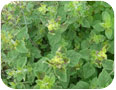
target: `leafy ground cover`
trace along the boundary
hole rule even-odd
[[[12,88],[21,89],[79,89],[93,89],[104,88],[108,86],[112,82],[114,75],[113,65],[114,63],[114,13],[111,6],[104,2],[96,1],[55,1],[25,2],[20,2],[12,2],[7,5],[5,5],[2,11],[2,16],[1,18],[2,22],[1,39],[2,37],[1,50],[1,76],[4,83],[8,86]]]

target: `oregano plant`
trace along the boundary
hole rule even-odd
[[[2,10],[1,17],[1,60],[1,77],[4,83],[9,87],[16,89],[99,89],[104,88],[111,84],[114,77],[114,13],[112,7],[108,3],[101,1],[25,1],[14,1],[4,6]]]

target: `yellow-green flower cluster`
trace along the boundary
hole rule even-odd
[[[43,79],[44,80],[37,80],[37,83],[41,90],[42,89],[47,89],[52,88],[53,85],[55,81],[55,77],[53,76],[54,77],[50,77],[46,75],[45,76]]]
[[[51,19],[48,23],[48,28],[49,32],[52,32],[53,30],[53,32],[59,29],[60,25],[60,24],[53,19]]]
[[[91,55],[92,55],[92,60],[96,61],[93,63],[95,63],[100,66],[102,61],[107,59],[107,53],[106,55],[107,50],[105,45],[100,51],[93,51]]]
[[[59,51],[58,53],[57,51],[56,56],[54,56],[54,58],[49,61],[49,63],[53,68],[64,69],[66,64],[69,62],[67,61],[69,61],[67,57],[63,56],[62,55]]]

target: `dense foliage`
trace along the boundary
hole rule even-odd
[[[2,75],[2,79],[5,84],[10,87],[19,89],[20,88],[25,89],[29,88],[35,89],[33,88],[42,89],[55,89],[53,88],[60,89],[85,89],[104,88],[109,85],[112,81],[114,76],[113,66],[114,62],[114,14],[112,8],[107,3],[98,1],[69,1],[71,2],[65,1],[54,1],[49,2],[45,1],[37,2],[20,2],[12,2],[7,5],[5,5],[2,11],[2,26],[1,35],[2,41],[1,46],[2,44],[1,53],[2,57],[1,58],[2,65],[1,69]]]

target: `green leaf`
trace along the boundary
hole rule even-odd
[[[20,53],[28,53],[28,49],[26,48],[25,43],[23,40],[21,40],[16,47],[16,51],[18,51]]]
[[[104,68],[100,74],[99,74],[98,78],[99,86],[100,88],[104,88],[108,86],[112,81],[112,79],[108,72],[107,72]]]
[[[9,51],[7,55],[8,60],[13,60],[17,58],[17,57],[20,53],[15,50],[11,50],[13,51]]]
[[[103,35],[95,35],[93,36],[93,40],[96,44],[100,44],[99,43],[104,41],[105,40],[105,36]]]
[[[67,30],[67,29],[69,25],[70,24],[65,24],[63,25],[62,25],[60,29],[62,34],[64,32]]]
[[[25,66],[27,62],[27,57],[19,57],[16,61],[17,68],[18,67],[20,67],[21,68]]]
[[[107,29],[106,31],[105,29],[105,34],[108,39],[111,39],[112,37],[112,29]]]
[[[34,64],[34,71],[36,75],[40,72],[40,73],[44,72],[45,73],[49,72],[48,69],[50,68],[47,63],[46,60],[47,62],[48,58],[44,57],[42,58],[38,61],[38,62]]]
[[[70,71],[67,70],[67,82],[60,81],[61,84],[64,89],[67,89],[70,82]]]
[[[69,25],[75,22],[77,20],[73,17],[68,19],[65,21],[66,24]]]
[[[26,73],[27,77],[26,77],[28,81],[28,82],[32,84],[34,81],[35,83],[35,75],[33,71],[35,70],[31,71],[33,72]],[[28,68],[28,70],[29,70],[29,69]]]
[[[68,50],[66,54],[67,56],[70,60],[70,66],[72,67],[76,65],[77,64],[78,64],[80,58],[80,54],[73,50],[69,50],[69,52]]]
[[[106,22],[110,22],[111,20],[110,14],[106,11],[105,10],[102,14],[102,19]]]
[[[15,78],[16,78],[16,80],[20,82],[25,76],[26,75],[22,73],[18,73]]]
[[[85,49],[90,46],[89,41],[85,40],[84,39],[81,43],[81,48],[84,49]]]
[[[24,39],[28,39],[29,38],[28,29],[27,31],[26,27],[23,27],[20,31],[19,33],[18,31],[17,37],[16,35],[17,39],[21,40]]]
[[[101,32],[104,31],[104,30],[101,25],[101,21],[100,20],[96,20],[95,22],[94,20],[93,27],[97,32]]]
[[[41,57],[41,53],[39,49],[35,47],[31,47],[32,56],[36,58],[40,58]]]
[[[90,82],[90,89],[97,89],[98,87],[98,78],[97,77],[93,78]]]
[[[89,60],[90,54],[89,56],[90,50],[87,48],[85,49],[80,50],[79,54],[82,56],[80,57],[86,60]]]
[[[64,7],[62,6],[61,5],[58,9],[57,14],[58,12],[58,16],[62,17],[61,22],[64,22],[66,19],[66,14],[64,10]]]
[[[50,33],[48,33],[49,45],[50,43],[51,49],[52,51],[50,52],[55,53],[57,51],[60,46],[61,42],[61,34],[59,33],[55,33],[55,35],[53,35]]]
[[[82,26],[88,28],[90,28],[90,24],[88,20],[86,19],[84,19],[82,23]]]
[[[39,87],[37,84],[32,88],[35,89],[40,89],[40,85]]]
[[[88,83],[83,81],[79,81],[76,85],[71,88],[74,89],[88,89],[89,88],[89,84]]]
[[[113,67],[114,63],[113,60],[110,60],[106,59],[108,60],[104,60],[102,63],[103,68],[107,70],[113,70],[114,66]]]
[[[114,54],[114,41],[111,41],[109,42],[110,46],[108,50],[110,53]]]
[[[56,69],[58,68],[54,69],[54,71],[57,77],[60,81],[67,82],[67,73],[66,69],[60,70],[62,69]]]
[[[83,75],[85,79],[89,78],[96,72],[94,67],[91,65],[93,64],[87,63],[83,66]]]

